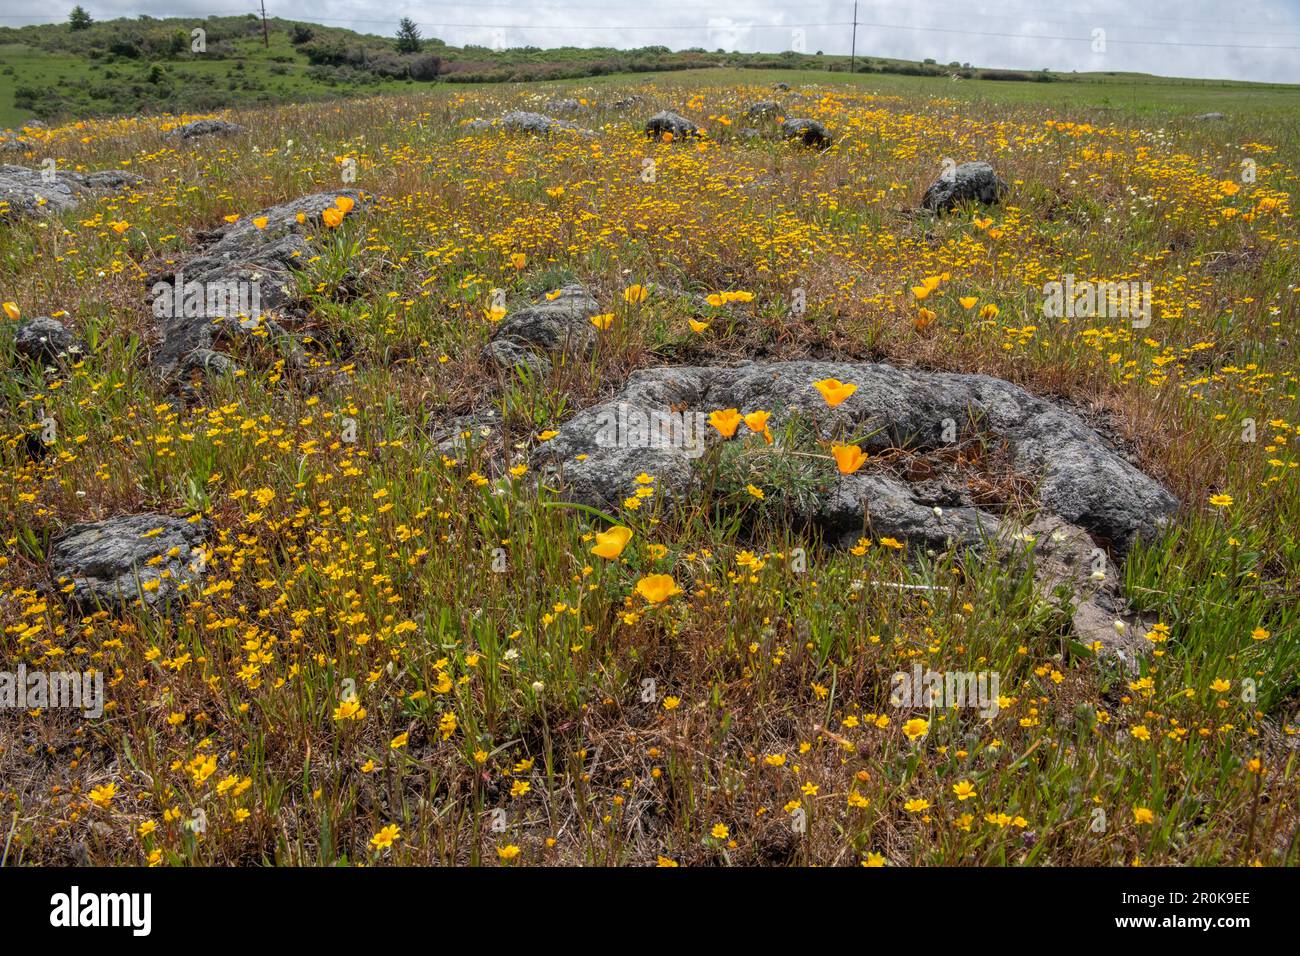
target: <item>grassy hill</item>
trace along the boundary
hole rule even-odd
[[[0,29],[0,126],[15,126],[34,118],[46,121],[103,116],[192,112],[371,95],[410,89],[438,81],[463,84],[557,80],[718,67],[827,73],[849,71],[848,57],[788,52],[773,54],[730,53],[648,47],[630,50],[606,48],[515,48],[498,51],[478,46],[453,47],[433,37],[424,40],[420,53],[398,54],[393,38],[280,18],[269,19],[265,41],[260,19],[251,15],[229,17],[116,19],[75,31],[66,23]],[[1216,108],[1249,92],[1253,105],[1291,106],[1297,88],[1292,86],[1157,78],[1139,74],[1076,74],[980,69],[967,64],[919,62],[863,56],[854,64],[856,71],[884,81],[920,80],[965,99],[977,92],[1000,101],[1041,101],[1093,105]],[[193,50],[195,30],[204,30],[202,51]]]

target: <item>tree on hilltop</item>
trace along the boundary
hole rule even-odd
[[[400,53],[418,53],[421,49],[421,35],[418,27],[414,21],[409,18],[401,18],[396,36],[396,50]]]

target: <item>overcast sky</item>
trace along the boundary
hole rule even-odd
[[[1135,71],[1177,76],[1300,82],[1300,0],[979,0],[858,0],[857,52],[861,55],[967,62],[977,66],[1030,69]],[[426,37],[436,36],[456,45],[476,43],[488,46],[646,46],[774,52],[789,49],[848,54],[851,47],[853,0],[639,0],[438,0],[380,3],[369,0],[315,0],[309,5],[267,0],[267,13],[389,36],[402,15],[416,20]],[[147,14],[159,17],[239,14],[257,10],[252,0],[85,0],[81,3],[97,19]],[[5,0],[0,24],[15,26],[64,20],[75,0]]]

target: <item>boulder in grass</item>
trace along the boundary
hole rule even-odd
[[[747,108],[746,113],[747,118],[751,121],[756,121],[777,116],[781,112],[781,107],[779,103],[773,100],[767,100],[754,103]]]
[[[173,131],[174,135],[183,140],[191,140],[211,136],[233,136],[245,132],[246,128],[242,125],[221,120],[205,119],[184,124]]]
[[[783,137],[788,140],[798,140],[806,146],[819,149],[825,149],[832,145],[833,139],[829,131],[821,122],[811,119],[787,119],[781,126],[781,132]]]
[[[18,353],[31,361],[46,364],[54,363],[65,355],[78,349],[79,345],[76,335],[62,323],[49,317],[36,317],[31,319],[21,321],[16,328],[14,337],[15,347]]]
[[[666,134],[677,140],[681,140],[694,137],[699,135],[699,128],[691,121],[672,111],[661,111],[651,117],[646,121],[644,129],[647,136],[652,139],[663,139]]]
[[[172,270],[152,275],[148,280],[150,307],[160,326],[163,342],[154,355],[154,362],[166,376],[186,368],[187,358],[197,350],[211,350],[219,340],[259,330],[271,335],[285,334],[268,313],[288,303],[295,294],[293,271],[306,264],[314,250],[307,236],[318,238],[330,231],[326,216],[340,223],[361,213],[373,200],[356,190],[338,190],[314,194],[267,208],[201,235],[202,251],[177,263]],[[204,370],[216,371],[210,358],[202,363]],[[352,204],[345,214],[340,204]]]
[[[142,513],[74,526],[53,541],[49,557],[50,572],[60,593],[71,584],[70,599],[80,607],[87,609],[133,603],[137,599],[150,606],[169,603],[201,577],[207,558],[200,548],[212,531],[207,519],[184,519],[156,513]]]
[[[503,115],[500,121],[500,127],[511,132],[535,135],[550,135],[558,133],[574,133],[582,135],[594,135],[591,131],[583,129],[571,123],[534,112],[522,111],[512,111]]]
[[[1008,184],[997,176],[992,166],[985,162],[967,162],[945,170],[938,179],[927,188],[922,201],[922,208],[941,213],[949,211],[959,203],[977,201],[985,205],[998,204],[1008,191]]]
[[[598,303],[583,286],[575,283],[564,286],[550,297],[544,297],[534,304],[506,315],[494,330],[485,354],[503,368],[524,366],[536,372],[549,370],[548,354],[584,355],[590,351],[595,342],[597,331],[590,319],[598,313]]]
[[[1139,538],[1154,538],[1177,507],[1176,499],[1157,481],[1138,470],[1072,412],[1006,381],[988,376],[900,369],[887,365],[844,362],[752,362],[734,367],[666,367],[634,371],[621,393],[570,418],[537,455],[560,466],[574,499],[601,508],[616,507],[633,490],[640,471],[661,476],[656,487],[669,499],[691,496],[692,450],[671,443],[626,450],[597,437],[622,406],[649,414],[666,411],[707,413],[715,409],[769,410],[774,433],[793,409],[826,441],[841,435],[865,435],[861,446],[871,454],[891,448],[940,449],[945,422],[979,421],[981,430],[1006,446],[1012,468],[1035,483],[1041,509],[1081,527],[1120,554]],[[934,516],[935,534],[911,530],[922,515],[913,504],[932,511],[935,503],[890,477],[865,472],[838,479],[829,497],[807,499],[804,519],[825,523],[829,539],[854,541],[862,526],[862,502],[892,502],[884,512],[871,511],[872,520],[931,545],[939,538],[969,540],[979,526],[998,527],[992,515],[960,514],[949,520]],[[825,378],[857,385],[856,391],[839,406],[830,409],[811,383]],[[676,487],[671,476],[689,483]]]
[[[48,170],[5,164],[0,166],[0,220],[33,217],[41,218],[55,215],[72,208],[91,196],[125,190],[141,183],[143,178],[135,174],[114,170],[85,173],[55,169]]]

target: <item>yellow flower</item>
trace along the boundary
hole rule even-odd
[[[630,304],[635,304],[644,302],[648,295],[648,290],[643,286],[639,284],[633,284],[625,289],[623,293],[624,300]]]
[[[882,854],[869,852],[862,864],[863,867],[874,868],[885,867],[885,859]]]
[[[409,740],[409,732],[403,732],[393,738],[390,742],[390,749],[399,749],[406,746]]]
[[[509,861],[519,856],[521,849],[518,845],[510,844],[505,846],[501,847],[496,850],[498,857],[503,861]]]
[[[1135,824],[1140,825],[1151,825],[1154,821],[1154,814],[1150,809],[1142,807],[1134,806],[1133,811]]]
[[[376,849],[382,850],[391,847],[395,840],[400,839],[401,834],[400,827],[394,824],[391,824],[384,827],[370,838],[370,844]]]
[[[344,217],[344,213],[338,209],[333,207],[329,207],[322,211],[322,218],[325,225],[329,228],[335,228],[340,225]]]
[[[351,211],[354,207],[355,203],[353,199],[347,196],[339,195],[335,200],[335,206],[341,213],[345,214]]]
[[[349,697],[341,702],[339,706],[333,711],[333,720],[338,721],[351,720],[358,721],[365,718],[366,712],[356,697]]]
[[[747,491],[750,495],[759,500],[763,500],[765,498],[765,494],[762,489],[759,488],[751,483],[747,485]]]
[[[818,390],[829,407],[836,407],[853,394],[857,389],[856,384],[842,383],[833,377],[812,383],[814,387]]]
[[[1232,505],[1234,500],[1229,494],[1217,494],[1209,497],[1209,503],[1213,506],[1221,508],[1226,508]]]
[[[252,221],[256,229],[263,230],[267,227],[269,221],[268,217],[261,216],[253,219]]]
[[[590,318],[591,323],[599,330],[604,331],[609,329],[614,317],[614,313],[607,313],[605,314],[597,315]]]
[[[652,604],[663,603],[673,596],[683,592],[677,586],[672,576],[665,574],[654,574],[642,578],[635,584],[635,590],[648,602]]]
[[[524,269],[527,263],[527,254],[520,252],[516,252],[511,255],[510,259],[511,263],[516,270],[520,270]]]
[[[1252,631],[1251,636],[1253,640],[1258,641],[1268,640],[1272,634],[1267,630],[1261,627],[1257,627]]]
[[[919,309],[916,317],[913,321],[914,328],[918,331],[922,331],[935,321],[937,317],[937,313],[932,310],[923,308]]]
[[[679,862],[659,854],[657,858],[656,866],[662,868],[676,868],[680,866]]]
[[[978,297],[972,296],[960,297],[958,300],[962,307],[968,310],[974,307],[978,301]]]
[[[882,537],[879,541],[880,545],[893,549],[900,550],[904,548],[905,544],[891,537]]]
[[[832,445],[831,451],[841,474],[852,474],[862,467],[869,457],[856,445]]]
[[[612,560],[619,557],[633,535],[632,530],[624,526],[616,525],[605,531],[596,533],[596,544],[589,550],[600,557]]]
[[[927,720],[920,718],[914,718],[907,721],[903,726],[903,731],[910,741],[914,741],[927,734],[929,729],[929,724]]]
[[[905,803],[904,808],[907,812],[914,813],[922,812],[930,807],[930,803],[926,800],[922,798],[915,798]]]
[[[1000,311],[997,305],[990,303],[981,308],[978,315],[981,319],[993,319],[997,317]]]
[[[968,781],[964,780],[952,786],[952,790],[959,800],[963,801],[977,796],[976,788]]]
[[[681,702],[680,698],[676,696],[666,696],[662,705],[665,710],[673,710],[679,707]]]
[[[6,300],[3,304],[3,310],[10,320],[16,321],[20,319],[21,315],[21,311],[16,302]]]
[[[111,782],[102,786],[92,789],[89,794],[90,799],[95,805],[106,809],[111,803],[116,793],[116,785]]]
[[[723,410],[716,410],[710,413],[708,421],[723,437],[728,438],[733,437],[742,419],[736,407]]]
[[[693,319],[688,319],[689,326],[694,333],[701,334],[708,329],[710,322],[704,322]]]
[[[715,839],[722,840],[729,838],[729,829],[724,823],[716,823],[711,830],[711,834]]]

